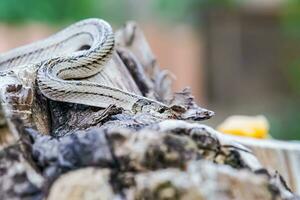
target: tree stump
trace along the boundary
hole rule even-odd
[[[213,112],[197,106],[188,88],[174,94],[171,89],[172,80],[169,72],[161,70],[142,32],[135,23],[130,22],[116,32],[116,41],[117,47],[113,57],[102,72],[88,79],[160,101],[183,112],[179,119],[162,120],[148,113],[134,114],[112,105],[107,108],[101,108],[53,101],[43,96],[35,85],[25,85],[16,78],[16,82],[2,89],[2,99],[4,111],[10,111],[6,116],[10,133],[1,132],[2,144],[0,154],[0,199],[101,199],[105,200],[116,199],[190,199],[242,199],[246,200],[259,199],[299,199],[300,187],[300,144],[285,142],[247,139],[224,135],[207,126],[200,124],[201,120],[212,118]]]

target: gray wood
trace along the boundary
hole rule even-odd
[[[181,114],[172,119],[162,119],[150,113],[132,113],[112,105],[106,108],[101,108],[53,101],[46,98],[41,94],[34,82],[30,85],[25,85],[21,82],[5,86],[2,98],[5,109],[10,111],[7,120],[10,130],[16,139],[14,144],[0,150],[0,195],[8,199],[75,199],[82,195],[80,199],[238,199],[299,199],[294,192],[299,188],[286,175],[283,167],[278,174],[269,168],[277,168],[274,163],[264,159],[259,154],[270,147],[262,141],[260,149],[249,143],[241,141],[245,146],[239,144],[239,139],[226,136],[198,122],[213,116],[212,112],[196,105],[188,89],[175,93],[171,92],[171,82],[166,71],[160,69],[141,31],[136,24],[130,23],[116,33],[117,50],[104,72],[91,78],[90,81],[96,81],[166,103]],[[298,151],[293,154],[287,151],[287,155],[298,155]],[[270,151],[281,150],[275,146]],[[291,171],[292,175],[297,176],[296,171]],[[286,178],[286,182],[280,174]],[[294,156],[296,160],[300,157]]]

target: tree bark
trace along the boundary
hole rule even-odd
[[[300,199],[294,192],[299,192],[299,144],[236,138],[222,134],[198,122],[212,116],[213,112],[196,105],[188,89],[174,94],[171,89],[171,79],[169,73],[161,70],[144,37],[142,32],[135,23],[130,22],[116,33],[117,49],[112,59],[101,73],[90,78],[88,80],[115,87],[163,102],[182,112],[179,119],[162,120],[148,113],[134,114],[117,107],[100,108],[53,101],[45,98],[34,84],[24,85],[18,82],[7,86],[3,91],[2,101],[4,106],[10,131],[16,140],[8,142],[4,140],[0,154],[0,195],[5,199],[108,199],[246,199]]]

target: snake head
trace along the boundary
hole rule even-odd
[[[172,116],[174,116],[171,118],[175,118],[180,120],[191,121],[199,121],[211,118],[214,114],[214,112],[197,106],[187,107],[180,105],[172,105],[168,107],[168,109],[164,112],[166,112],[165,115]]]
[[[166,119],[178,119],[192,121],[198,121],[206,119],[208,119],[214,115],[214,112],[198,107],[189,108],[189,109],[185,107],[180,105],[176,105],[168,106],[159,102],[154,101],[149,99],[143,99],[140,99],[133,105],[132,110],[135,113],[148,113],[156,117]]]
[[[154,116],[161,118],[165,118],[167,119],[171,118],[175,118],[177,117],[173,115],[176,113],[172,113],[172,109],[169,107],[168,106],[156,101],[144,98],[143,99],[139,99],[132,107],[133,114],[134,113],[148,113]]]

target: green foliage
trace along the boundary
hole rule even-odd
[[[277,139],[290,140],[300,140],[300,134],[299,136],[300,130],[299,122],[300,120],[300,109],[298,105],[298,101],[294,101],[294,102],[285,103],[281,110],[277,115],[273,114],[267,117],[270,119],[270,124],[271,124],[270,128],[270,132],[273,137]]]
[[[211,8],[224,7],[231,7],[235,5],[234,0],[153,0],[153,6],[154,10],[156,10],[163,19],[167,19],[172,20],[176,22],[181,21],[187,21],[193,23],[195,23],[197,19],[198,21],[199,19],[199,15],[202,11],[207,10]]]
[[[289,65],[287,69],[288,71],[289,78],[288,80],[290,83],[291,88],[295,94],[296,94],[300,95],[300,58],[298,58],[295,62]]]
[[[125,17],[124,5],[124,1],[112,0],[107,1],[99,0],[25,0],[0,0],[0,20],[12,23],[18,23],[30,21],[38,21],[54,23],[64,23],[70,21],[75,21],[83,18],[92,17],[100,17],[117,21]]]
[[[162,16],[165,18],[170,18],[174,20],[181,20],[186,17],[187,11],[188,13],[189,8],[191,8],[194,3],[195,5],[195,1],[193,0],[181,1],[183,0],[154,0],[153,3],[154,10],[157,10],[161,16]]]
[[[134,2],[127,0],[0,0],[0,20],[12,23],[17,23],[29,21],[38,21],[54,23],[63,23],[67,21],[73,21],[89,17],[99,17],[104,18],[115,23],[122,22],[129,19],[132,16],[136,16],[131,12],[135,10],[134,6]],[[157,13],[160,18],[176,21],[189,20],[196,20],[195,16],[198,15],[201,10],[211,6],[224,6],[232,4],[233,0],[152,0],[148,9],[153,11],[153,13]]]
[[[83,1],[79,0],[53,0],[49,1],[33,0],[28,0],[24,1],[20,0],[0,0],[0,18],[2,21],[15,22],[23,22],[33,20],[45,21],[50,22],[59,22],[62,20],[78,19],[85,15],[87,15],[92,7],[92,1],[90,0]]]
[[[282,9],[280,17],[281,23],[281,27],[284,34],[286,41],[290,42],[292,48],[296,50],[293,51],[295,51],[299,50],[298,46],[300,42],[300,1],[298,0],[287,0],[283,6]],[[300,57],[296,55],[297,56],[291,56],[287,55],[288,59],[289,59],[286,67],[285,68],[286,71],[288,76],[288,80],[290,84],[291,88],[295,94],[300,95]]]
[[[300,1],[298,0],[287,0],[283,7],[282,11],[281,20],[283,29],[288,36],[291,37],[300,37]]]

